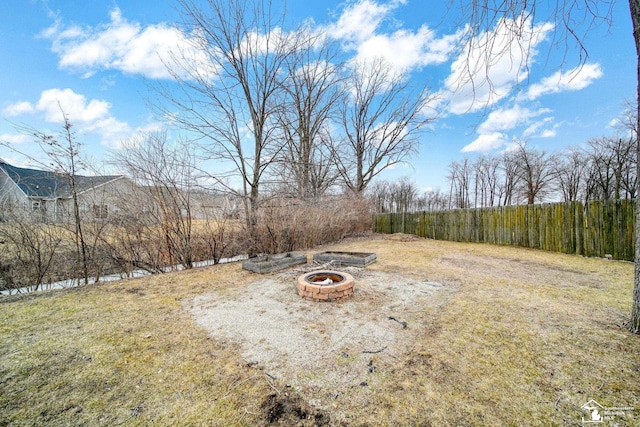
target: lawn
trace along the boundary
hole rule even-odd
[[[592,399],[620,425],[640,425],[640,338],[623,328],[632,307],[633,264],[500,246],[434,241],[396,234],[349,240],[307,252],[330,250],[375,252],[379,260],[364,270],[354,272],[356,291],[349,301],[325,304],[298,299],[295,288],[296,270],[260,275],[242,270],[240,264],[223,265],[73,289],[0,299],[0,425],[325,425],[378,425],[491,426],[508,425],[575,426],[588,414],[580,408]],[[303,340],[284,344],[253,332],[269,325],[275,338],[293,330]],[[283,306],[279,312],[272,311],[268,298]],[[310,319],[300,326],[301,313]],[[390,314],[408,325],[389,320]],[[272,352],[283,357],[264,358]],[[613,407],[637,410],[608,410]]]

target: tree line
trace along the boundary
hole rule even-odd
[[[619,136],[593,137],[581,148],[570,147],[558,152],[549,152],[531,147],[523,142],[515,143],[512,148],[496,155],[481,155],[474,159],[467,158],[449,163],[447,179],[448,188],[420,193],[415,184],[406,176],[394,182],[382,181],[372,184],[369,194],[378,212],[401,212],[503,206],[562,201],[566,202],[579,201],[585,203],[595,200],[604,201],[635,198],[637,183],[637,160],[635,151],[637,144],[634,136]]]

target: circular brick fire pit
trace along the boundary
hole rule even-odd
[[[314,301],[335,301],[347,298],[353,294],[354,286],[354,278],[348,273],[333,271],[318,271],[307,273],[300,276],[297,283],[298,294],[303,298]]]

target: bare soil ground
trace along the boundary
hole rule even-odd
[[[295,286],[298,276],[318,268],[312,264],[263,278],[258,278],[247,286],[222,295],[216,292],[195,297],[189,308],[197,323],[208,330],[215,339],[228,340],[239,345],[242,356],[247,363],[263,367],[267,376],[280,380],[300,393],[312,405],[329,410],[337,400],[346,393],[351,401],[359,394],[366,394],[367,387],[374,386],[378,379],[373,373],[382,368],[387,369],[409,351],[416,338],[423,334],[429,322],[453,295],[456,286],[430,281],[428,277],[411,277],[400,274],[349,267],[337,269],[351,274],[356,281],[356,291],[352,298],[339,302],[314,302],[302,299],[297,295]]]
[[[339,250],[377,253],[378,261],[364,269],[344,268],[357,280],[353,298],[337,303],[317,303],[300,299],[294,286],[299,275],[318,266],[308,265],[262,276],[241,270],[239,263],[28,296],[0,299],[0,425],[302,425],[353,426],[387,425],[492,426],[508,425],[575,426],[588,414],[581,407],[592,398],[604,407],[634,407],[606,422],[623,426],[640,425],[640,338],[623,327],[631,308],[633,267],[630,263],[586,258],[525,249],[425,240],[401,234],[349,240],[309,251]]]

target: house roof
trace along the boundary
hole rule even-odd
[[[0,168],[4,170],[8,177],[29,197],[51,199],[71,197],[71,192],[67,176],[55,172],[16,167],[4,162],[0,161]],[[74,175],[76,187],[78,193],[88,190],[122,177],[117,175],[107,176],[90,176]]]

